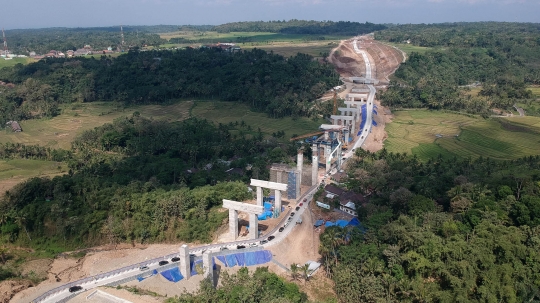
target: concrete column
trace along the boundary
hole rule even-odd
[[[262,187],[257,186],[256,188],[257,200],[257,205],[262,206],[263,206],[263,194]],[[279,171],[278,174],[279,176]]]
[[[349,131],[345,131],[345,144],[348,144],[349,142]]]
[[[202,257],[203,261],[204,275],[205,278],[209,278],[212,282],[212,286],[213,284],[213,269],[212,258],[210,252],[205,252]]]
[[[326,131],[324,133],[324,140],[328,140],[329,138],[329,133],[330,132]],[[334,125],[338,125],[336,123],[336,119],[334,119]]]
[[[258,219],[256,214],[249,214],[249,220],[250,224],[249,229],[249,238],[252,239],[257,239],[258,237]]]
[[[314,143],[312,150],[313,151],[312,156],[312,186],[317,184],[318,182],[318,163],[319,159],[318,154],[318,146],[315,144]]]
[[[329,172],[331,167],[331,156],[330,158],[331,152],[331,148],[330,146],[326,146],[325,149],[325,154],[326,168],[326,172]]]
[[[179,251],[180,261],[180,271],[182,275],[183,275],[185,279],[189,279],[191,275],[190,264],[190,258],[189,249],[188,245],[185,244],[180,247]]]
[[[277,190],[275,190],[275,203],[274,212],[278,217],[281,212],[282,203],[281,198],[281,191]]]
[[[297,155],[297,197],[299,197],[301,193],[300,194],[300,189],[302,181],[303,167],[303,154],[301,150],[300,150]]]
[[[236,210],[230,209],[229,210],[229,230],[233,240],[236,240],[238,235],[238,213]]]
[[[297,170],[300,172],[302,172],[303,166],[303,154],[301,150],[300,150],[297,155]]]

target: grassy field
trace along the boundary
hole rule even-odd
[[[529,87],[528,89],[532,91],[533,96],[537,98],[540,98],[540,87]]]
[[[325,121],[319,120],[315,121],[307,118],[299,118],[295,120],[289,117],[280,119],[275,119],[269,118],[266,114],[251,111],[247,106],[241,104],[229,102],[214,102],[209,101],[205,102],[196,102],[192,110],[192,116],[213,121],[216,123],[228,124],[230,122],[243,121],[252,127],[251,134],[255,134],[259,127],[263,133],[268,135],[284,130],[285,134],[284,140],[288,140],[294,134],[300,135],[317,131],[319,126]]]
[[[398,43],[394,43],[384,42],[385,44],[390,45],[396,47],[401,50],[407,54],[409,54],[413,52],[416,52],[422,54],[428,51],[433,50],[434,50],[434,48],[428,47],[415,46],[410,44]]]
[[[72,140],[83,131],[111,122],[118,117],[132,115],[133,112],[138,111],[143,116],[156,119],[164,119],[168,121],[177,121],[185,119],[189,117],[189,109],[192,105],[192,101],[185,101],[170,105],[152,105],[136,106],[125,108],[119,105],[115,105],[111,103],[97,102],[81,104],[71,104],[64,106],[60,115],[51,119],[46,119],[28,120],[20,122],[23,132],[18,133],[14,133],[7,129],[2,130],[2,134],[0,137],[1,144],[7,142],[46,146],[53,148],[59,148],[70,149]]]
[[[58,175],[64,174],[68,169],[66,164],[57,162],[36,160],[18,159],[11,160],[0,160],[0,196],[5,192],[3,191],[8,190],[15,185],[29,178],[39,176],[48,176],[52,177]]]
[[[31,58],[14,58],[10,60],[5,60],[4,58],[0,58],[0,69],[4,67],[10,67],[15,65],[19,63],[26,64],[33,62],[35,62],[35,60]]]
[[[206,32],[193,32],[188,31],[184,32],[178,32],[161,34],[160,36],[165,39],[178,38],[182,38],[194,41],[194,44],[215,43],[222,42],[235,43],[243,49],[249,49],[258,48],[288,57],[299,53],[305,53],[317,57],[322,53],[329,52],[333,48],[337,46],[340,40],[351,38],[346,36],[324,35],[313,35],[285,34],[261,32],[234,32],[228,33]],[[161,46],[168,47],[186,46],[191,44],[172,44],[168,43]],[[317,40],[323,36],[325,40]],[[241,42],[243,38],[247,42]]]
[[[458,114],[423,110],[415,110],[413,111],[396,111],[394,121],[385,127],[389,137],[385,142],[385,148],[392,152],[404,152],[410,154],[416,154],[419,158],[424,160],[441,155],[446,158],[454,156],[476,158],[481,156],[497,159],[514,159],[530,155],[537,155],[540,150],[540,117],[522,117],[487,119]]]

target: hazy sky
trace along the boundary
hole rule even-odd
[[[348,1],[342,0],[83,0],[0,0],[0,26],[7,29],[47,27],[75,27],[106,26],[123,24],[127,25],[186,24],[209,24],[214,25],[236,21],[305,19],[312,20],[342,20],[379,23],[432,23],[462,21],[499,21],[540,22],[540,0],[352,0]]]

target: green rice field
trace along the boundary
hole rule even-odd
[[[255,134],[259,127],[265,135],[270,135],[279,131],[285,131],[284,141],[290,139],[294,134],[301,135],[317,131],[319,126],[325,121],[321,120],[315,120],[303,117],[295,120],[289,117],[278,119],[273,119],[269,117],[264,113],[254,112],[249,109],[246,105],[230,102],[219,102],[206,101],[202,102],[196,102],[191,112],[192,116],[212,121],[218,123],[227,124],[231,122],[239,122],[243,121],[252,128],[251,134]]]
[[[540,117],[519,117],[484,119],[474,116],[443,112],[422,110],[395,111],[395,117],[392,123],[386,125],[386,130],[389,138],[385,141],[385,147],[388,151],[412,154],[416,154],[419,158],[424,160],[438,156],[449,157],[455,156],[476,158],[480,156],[503,160],[514,159],[530,155],[537,155],[540,151]]]

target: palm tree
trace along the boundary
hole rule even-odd
[[[294,263],[290,265],[291,277],[293,280],[297,280],[299,272],[299,267],[297,263]]]
[[[308,272],[309,268],[309,264],[304,264],[304,265],[300,267],[300,269],[303,275],[303,277],[305,280],[305,282],[307,282],[309,278]]]

